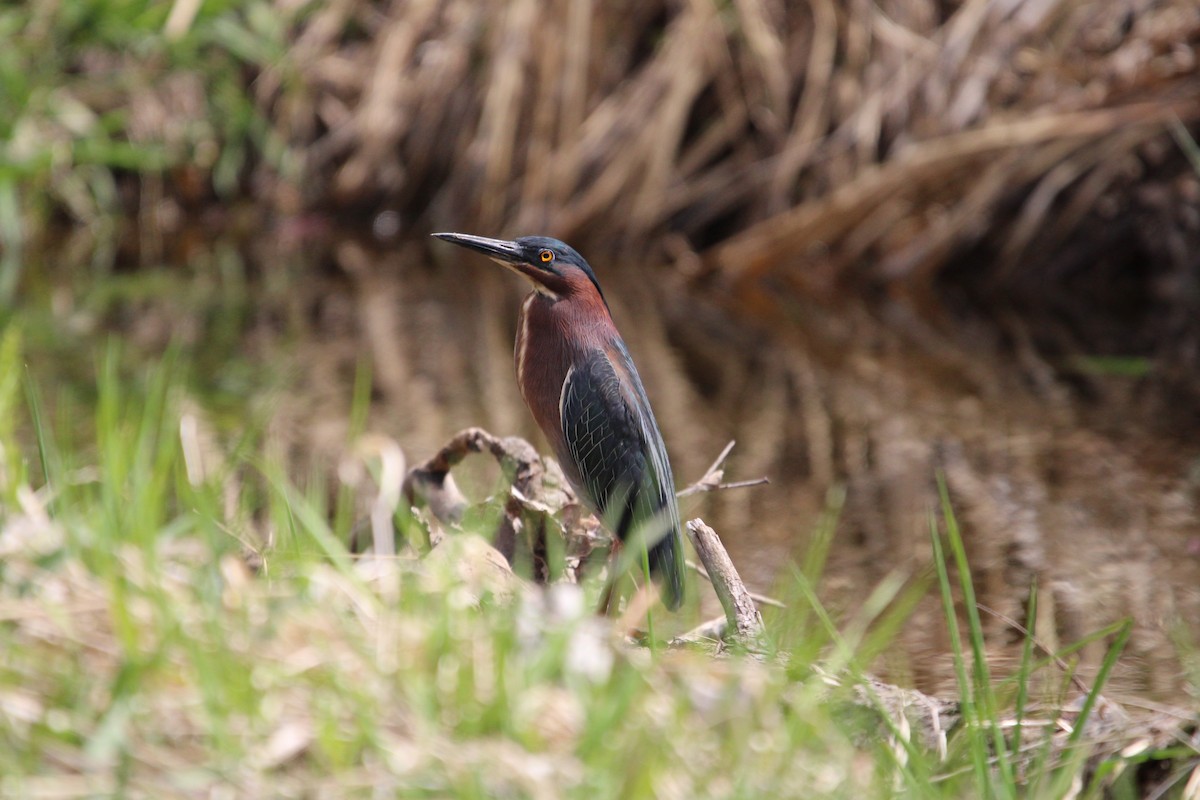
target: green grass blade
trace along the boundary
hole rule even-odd
[[[1195,173],[1200,174],[1200,146],[1190,134],[1187,128],[1177,116],[1173,116],[1171,122],[1171,131],[1177,143],[1188,159]]]
[[[1108,678],[1124,650],[1132,633],[1133,621],[1130,617],[1121,622],[1120,627],[1112,644],[1109,648],[1076,718],[1072,732],[1069,736],[1066,751],[1073,756],[1068,762],[1068,766],[1059,774],[1055,788],[1065,791],[1075,775],[1071,761],[1080,764],[1086,758],[1087,748],[1081,748],[1080,744],[1089,719],[1096,706]]]
[[[1008,796],[1013,797],[1017,791],[1015,775],[1005,739],[999,723],[999,713],[993,689],[981,620],[963,539],[952,508],[944,476],[939,475],[938,484],[947,537],[954,558],[968,621],[968,628],[973,660],[973,673],[976,689],[975,698],[978,722],[990,730],[994,755],[999,771],[1002,787],[1006,789]]]
[[[797,587],[834,647],[837,659],[822,667],[835,676],[843,669],[848,672],[856,684],[862,687],[872,702],[879,717],[888,729],[894,741],[900,744],[907,757],[902,761],[892,748],[882,748],[888,753],[890,766],[895,769],[912,791],[927,790],[927,785],[913,772],[913,765],[922,765],[929,757],[917,748],[909,736],[897,726],[891,712],[874,690],[866,678],[852,646],[841,634],[828,611],[821,602],[813,586],[803,572],[797,571],[796,577]],[[821,680],[812,680],[813,692],[824,691]]]
[[[351,443],[357,442],[365,431],[370,407],[370,396],[372,381],[369,358],[363,357],[358,360],[352,394],[347,439]],[[353,515],[355,510],[354,491],[345,481],[339,479],[335,504],[333,530],[335,537],[340,541],[349,542],[355,521]]]
[[[38,385],[27,367],[25,373],[25,391],[42,472],[42,478],[45,486],[56,489],[57,477],[61,474],[54,456],[55,451],[53,446],[52,435],[45,417],[45,408]]]
[[[814,528],[812,537],[806,549],[801,565],[789,570],[790,582],[783,584],[782,599],[790,601],[794,588],[802,585],[796,578],[803,577],[802,583],[814,587],[820,584],[829,552],[845,502],[845,489],[839,486],[831,488],[826,495],[826,502]],[[828,642],[821,624],[813,624],[813,609],[806,596],[787,603],[787,614],[775,614],[769,609],[763,610],[767,618],[776,617],[768,627],[781,646],[791,647],[793,659],[804,664],[811,663]]]
[[[1023,643],[1021,660],[1017,674],[1016,719],[1016,726],[1013,733],[1012,752],[1018,755],[1021,751],[1023,727],[1028,700],[1029,684],[1032,674],[1033,652],[1036,635],[1037,605],[1037,584],[1036,576],[1031,584],[1025,623],[1026,632]]]
[[[936,518],[931,512],[930,517],[931,540],[936,568],[955,672],[960,691],[961,710],[970,758],[980,792],[987,797],[991,796],[986,743],[979,729],[980,721],[971,682],[968,677],[962,643],[946,560]]]

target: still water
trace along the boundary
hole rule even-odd
[[[823,603],[847,619],[882,582],[917,583],[929,576],[931,518],[941,518],[937,476],[942,475],[966,544],[980,604],[1022,622],[1033,581],[1039,588],[1038,637],[1049,648],[1063,647],[1126,615],[1137,623],[1108,695],[1121,699],[1181,700],[1189,684],[1179,656],[1200,638],[1200,517],[1196,511],[1200,448],[1145,431],[1132,416],[1116,435],[1098,421],[1133,409],[1120,378],[1108,382],[1109,405],[1086,407],[1053,380],[1031,384],[1027,372],[971,341],[891,322],[859,309],[791,306],[751,317],[716,291],[693,291],[674,268],[620,268],[597,258],[592,262],[647,387],[681,484],[697,479],[728,440],[736,440],[726,479],[770,478],[770,485],[691,498],[683,508],[685,518],[702,516],[718,530],[748,584],[762,592],[795,600],[794,565],[805,557],[822,515],[837,512],[830,555],[818,588]],[[516,314],[526,287],[514,276],[482,260],[416,241],[388,245],[333,236],[319,224],[296,223],[258,238],[187,235],[163,251],[161,263],[125,269],[119,252],[103,274],[79,269],[87,248],[69,245],[28,281],[28,295],[70,366],[69,341],[115,332],[131,350],[153,357],[174,341],[196,353],[218,412],[249,403],[267,420],[268,435],[299,471],[336,463],[346,451],[355,374],[365,365],[372,375],[368,429],[394,437],[413,461],[425,458],[457,430],[474,425],[544,445],[517,393],[511,356]],[[885,676],[934,692],[953,690],[946,624],[932,584],[877,667]],[[1020,654],[1021,634],[997,616],[984,614],[994,672],[1003,674]],[[1085,680],[1104,655],[1104,641],[1085,647],[1079,669]]]

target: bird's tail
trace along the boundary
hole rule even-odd
[[[655,543],[651,547],[648,554],[651,573],[659,577],[662,587],[662,598],[665,606],[672,611],[678,610],[683,600],[686,566],[682,538],[678,522],[674,520],[671,529]]]
[[[646,557],[651,579],[657,579],[661,586],[661,599],[668,610],[675,611],[682,605],[685,592],[685,574],[686,564],[678,509],[672,496],[665,497],[659,495],[657,507],[649,506],[646,492],[637,501],[643,505],[624,504],[624,514],[617,524],[610,529],[618,532],[618,536],[635,560],[625,563],[624,570],[632,566],[641,570],[641,557]]]

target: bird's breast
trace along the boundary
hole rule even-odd
[[[601,337],[594,326],[581,323],[578,312],[567,299],[555,300],[532,292],[523,303],[518,321],[514,355],[518,384],[524,400],[571,480],[576,483],[578,476],[572,475],[568,449],[562,431],[559,405],[563,385],[572,364],[578,362],[587,351],[601,346]]]

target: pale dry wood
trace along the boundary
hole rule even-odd
[[[729,556],[715,531],[700,519],[696,518],[687,522],[686,527],[690,538],[708,574],[724,611],[730,629],[735,632],[736,639],[744,643],[751,644],[759,640],[764,633],[763,622],[754,601],[747,590]]]
[[[395,440],[378,434],[367,434],[361,438],[356,449],[363,458],[377,458],[381,466],[378,481],[378,493],[371,506],[370,521],[374,551],[375,555],[387,558],[396,554],[393,520],[401,497],[406,465],[406,460],[402,450]]]

